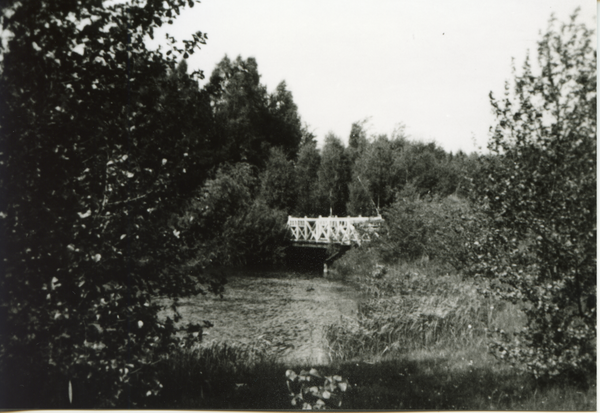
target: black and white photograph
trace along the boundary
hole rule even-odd
[[[95,409],[258,411],[331,409],[346,411],[597,411],[597,1],[583,0],[1,0],[0,5],[0,410]]]

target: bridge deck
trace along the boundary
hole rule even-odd
[[[291,233],[291,241],[295,243],[307,245],[329,244],[334,243],[343,245],[360,244],[371,239],[371,235],[374,231],[383,221],[382,216],[374,217],[347,217],[343,218],[335,217],[302,218],[289,216],[287,225]],[[356,228],[357,224],[364,226],[368,230],[359,232]]]

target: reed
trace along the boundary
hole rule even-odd
[[[271,398],[270,403],[286,408],[289,402],[286,394],[273,393],[273,389],[284,375],[286,367],[277,362],[275,356],[265,348],[259,345],[235,343],[231,344],[218,342],[204,345],[194,350],[181,349],[172,354],[167,362],[162,364],[161,381],[164,387],[158,397],[150,403],[153,408],[184,409],[233,409],[242,406],[259,407],[264,405],[264,397]]]
[[[359,306],[358,321],[346,319],[327,328],[325,333],[332,360],[348,360],[358,357],[380,357],[386,355],[403,354],[409,351],[435,348],[462,349],[466,346],[485,347],[488,332],[498,328],[513,332],[523,324],[523,318],[516,306],[486,298],[478,292],[478,286],[471,280],[466,280],[456,274],[440,274],[440,268],[428,262],[426,268],[416,264],[404,264],[387,268],[383,276],[373,277],[374,270],[357,274],[353,279],[368,296]]]

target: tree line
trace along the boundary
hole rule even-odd
[[[343,145],[342,140],[332,133],[327,134],[322,150],[318,150],[313,138],[303,141],[295,165],[297,190],[295,194],[297,200],[289,210],[294,214],[301,215],[374,216],[380,214],[381,210],[391,205],[402,191],[413,190],[420,196],[446,196],[459,193],[463,194],[472,171],[477,168],[478,154],[468,155],[460,151],[456,154],[448,153],[434,143],[413,142],[405,133],[402,124],[389,137],[385,134],[368,137],[367,120],[352,123],[347,148]]]

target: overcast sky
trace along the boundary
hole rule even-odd
[[[202,0],[201,4],[185,10],[172,26],[168,26],[155,37],[163,39],[165,30],[179,39],[189,38],[191,33],[201,31],[208,34],[208,43],[188,60],[190,70],[203,69],[207,80],[215,66],[227,54],[230,58],[255,56],[262,82],[271,91],[284,79],[293,95],[300,115],[321,141],[330,130],[346,142],[353,122],[369,117],[370,134],[391,133],[397,123],[404,123],[408,134],[414,139],[436,142],[446,150],[471,152],[486,145],[489,127],[493,122],[488,97],[489,92],[502,93],[505,81],[511,79],[511,57],[520,66],[528,48],[534,55],[541,32],[546,29],[551,12],[562,22],[579,6],[581,19],[590,27],[596,27],[596,2],[591,0],[271,0]]]

